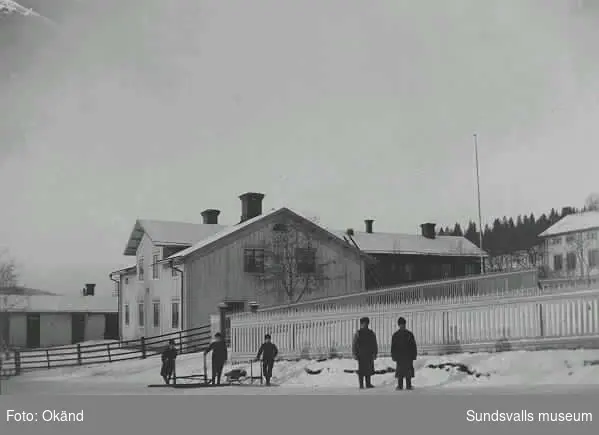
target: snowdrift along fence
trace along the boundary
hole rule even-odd
[[[2,370],[4,376],[17,375],[23,372],[42,369],[50,369],[64,367],[116,362],[137,359],[143,359],[160,354],[170,339],[174,339],[180,354],[198,352],[204,350],[209,344],[211,340],[211,325],[205,325],[195,328],[156,336],[144,337],[135,340],[117,341],[95,344],[80,344],[68,346],[52,347],[41,349],[28,349],[16,350],[9,353],[9,358],[4,358]]]
[[[407,320],[408,326],[415,334],[421,353],[438,354],[457,352],[477,352],[525,349],[599,347],[599,289],[563,292],[559,293],[532,290],[506,294],[501,298],[454,299],[451,303],[435,301],[423,301],[419,304],[360,305],[318,309],[290,310],[282,312],[260,312],[231,317],[230,328],[232,359],[245,359],[254,354],[265,334],[269,332],[284,358],[308,358],[332,356],[351,356],[351,347],[353,335],[357,328],[360,316],[368,316],[371,320],[371,327],[377,334],[381,356],[389,354],[392,334],[396,331],[398,318],[403,315]]]

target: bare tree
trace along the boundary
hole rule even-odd
[[[592,193],[586,198],[585,205],[585,209],[589,211],[599,211],[599,193]]]
[[[8,339],[7,335],[9,318],[8,317],[8,312],[18,301],[9,299],[8,292],[16,286],[18,278],[15,261],[8,256],[6,251],[0,253],[0,372],[2,369],[3,361],[9,358],[8,347]]]
[[[570,250],[576,257],[576,261],[580,270],[580,278],[590,280],[591,273],[597,268],[597,251],[594,247],[597,235],[597,233],[591,231],[589,232],[582,232],[572,235],[567,238],[567,244]]]
[[[292,222],[274,224],[271,239],[260,247],[259,251],[263,254],[261,270],[256,276],[263,283],[263,291],[284,296],[287,303],[291,304],[299,302],[304,296],[321,290],[326,282],[336,278],[329,274],[328,267],[336,262],[332,261],[320,261],[317,246],[310,232],[307,232]]]

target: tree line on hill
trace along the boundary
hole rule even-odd
[[[511,217],[496,218],[491,225],[487,224],[483,231],[483,249],[492,256],[505,255],[519,251],[530,250],[541,243],[540,234],[566,216],[572,214],[592,210],[599,210],[599,202],[597,194],[591,194],[583,208],[578,208],[569,206],[561,208],[559,212],[554,208],[548,213],[544,213],[538,217],[531,213],[527,215],[518,215],[515,219]],[[458,222],[452,227],[443,227],[438,230],[438,235],[463,236],[477,246],[481,245],[478,227],[474,221],[470,221],[464,231]]]

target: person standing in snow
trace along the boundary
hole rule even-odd
[[[278,353],[278,349],[276,345],[272,343],[270,334],[266,334],[264,343],[260,347],[255,361],[259,361],[262,356],[262,369],[263,375],[266,381],[266,387],[271,385],[270,381],[271,381],[275,358],[277,357]]]
[[[221,381],[222,373],[224,365],[228,357],[226,344],[222,337],[220,333],[215,333],[215,339],[204,352],[205,355],[212,351],[212,376],[211,381],[212,385],[220,385]]]
[[[177,356],[177,352],[174,339],[170,339],[166,348],[162,353],[161,357],[162,365],[160,374],[167,385],[169,384],[174,372],[175,366],[175,360]]]
[[[413,363],[417,357],[417,347],[415,338],[412,332],[406,328],[406,319],[401,316],[398,320],[398,325],[399,329],[392,335],[391,350],[392,359],[396,362],[396,377],[398,381],[396,390],[402,390],[405,378],[406,389],[412,390],[412,379],[414,376],[414,370]]]
[[[374,388],[371,382],[371,377],[375,373],[374,364],[378,354],[378,347],[376,335],[369,327],[370,322],[368,317],[364,317],[360,319],[360,329],[355,333],[352,344],[352,352],[354,359],[358,361],[358,370],[359,388],[364,389],[364,380],[367,388]]]

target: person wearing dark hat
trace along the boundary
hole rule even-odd
[[[391,350],[392,359],[396,362],[396,377],[398,381],[397,390],[402,390],[405,378],[406,389],[412,390],[412,379],[414,376],[414,370],[413,363],[417,357],[417,347],[415,338],[412,332],[406,328],[406,319],[401,316],[398,320],[399,329],[392,335]]]
[[[374,375],[374,362],[377,358],[378,350],[376,335],[369,327],[370,322],[368,317],[364,317],[360,319],[360,328],[354,335],[352,346],[352,351],[354,359],[358,361],[358,370],[359,388],[363,390],[365,381],[366,388],[374,388],[371,382],[371,376]]]
[[[204,355],[212,351],[212,374],[211,381],[212,385],[220,385],[222,376],[223,368],[228,357],[226,342],[223,338],[221,333],[215,333],[215,339],[204,352]]]
[[[167,385],[169,384],[174,372],[175,366],[175,360],[177,356],[177,352],[174,339],[170,339],[167,346],[164,350],[161,355],[161,359],[162,363],[160,374],[164,381]]]
[[[274,365],[274,361],[278,354],[278,349],[276,345],[272,343],[270,334],[266,334],[265,339],[263,343],[260,347],[256,359],[258,362],[262,356],[262,373],[266,381],[266,386],[270,386],[271,384],[272,373]]]

